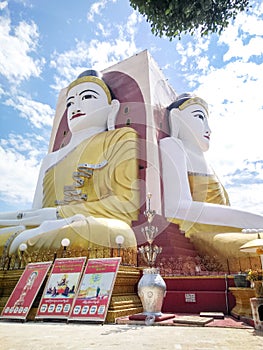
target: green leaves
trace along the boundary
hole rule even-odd
[[[249,0],[165,0],[130,0],[130,4],[134,9],[139,11],[147,20],[150,24],[152,33],[157,36],[161,37],[165,35],[171,40],[176,37],[180,37],[182,33],[188,33],[193,35],[196,29],[199,28],[202,36],[214,33],[221,33],[228,25],[231,19],[235,19],[236,15],[241,12],[249,9]]]

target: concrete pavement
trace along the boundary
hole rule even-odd
[[[240,350],[244,349],[263,350],[263,332],[257,331],[252,328],[248,329],[209,327],[162,326],[128,325],[122,325],[110,324],[100,325],[77,323],[31,322],[20,323],[9,321],[0,321],[0,350],[90,350],[94,349],[107,350],[123,349],[128,350],[154,349],[193,350]]]

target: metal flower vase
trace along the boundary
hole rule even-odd
[[[166,292],[166,286],[165,282],[159,273],[159,268],[150,267],[143,270],[143,275],[140,280],[138,286],[138,294],[141,300],[143,308],[143,313],[147,316],[152,316],[157,317],[162,315],[161,309],[162,309],[163,300],[165,296]]]
[[[142,232],[144,235],[148,244],[140,247],[139,250],[144,260],[147,264],[148,268],[143,269],[143,274],[139,282],[138,287],[138,294],[141,300],[143,308],[143,313],[146,317],[150,317],[154,322],[154,318],[162,315],[161,311],[163,302],[166,292],[166,284],[159,272],[159,269],[154,267],[157,257],[162,251],[162,247],[158,247],[157,245],[153,245],[154,238],[158,231],[157,227],[152,225],[152,222],[155,215],[155,211],[151,210],[150,199],[151,201],[151,196],[150,192],[147,196],[148,202],[148,207],[144,214],[147,219],[148,223],[147,227],[142,228]]]

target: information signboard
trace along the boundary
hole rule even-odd
[[[89,259],[81,281],[79,289],[74,301],[73,307],[72,307],[69,319],[72,320],[95,321],[104,321],[106,317],[112,293],[121,258],[103,258],[99,259]]]
[[[48,280],[37,311],[36,318],[68,318],[79,283],[84,267],[86,257],[80,257],[78,258],[66,258],[56,259],[55,261]]]
[[[30,310],[34,300],[38,293],[40,288],[43,283],[46,276],[51,266],[52,262],[47,262],[29,263],[26,267],[17,284],[7,302],[1,314],[1,318],[23,319],[25,320]]]

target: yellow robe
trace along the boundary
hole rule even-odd
[[[137,182],[138,176],[138,145],[137,134],[133,128],[124,128],[100,133],[81,143],[61,160],[46,171],[43,183],[43,207],[55,207],[57,202],[62,203],[58,207],[59,214],[63,219],[78,214],[82,214],[87,217],[87,221],[77,221],[58,229],[43,233],[26,241],[28,246],[27,251],[29,253],[35,250],[48,249],[57,249],[61,247],[61,239],[70,238],[70,249],[74,250],[102,247],[116,247],[115,237],[121,234],[124,238],[123,247],[136,247],[136,238],[130,226],[132,221],[137,219],[139,207],[139,190]],[[78,171],[79,164],[99,164],[103,164],[102,168],[94,169],[90,178],[79,176],[77,177],[83,180],[83,186],[75,188],[72,174]],[[64,202],[65,186],[71,186],[80,192],[79,197],[86,194],[86,199],[75,198],[68,202]],[[6,243],[6,236],[0,242],[2,248]]]
[[[80,164],[100,164],[106,161],[106,165],[98,169],[93,170],[93,173],[90,178],[80,177],[84,182],[83,186],[79,188],[82,194],[87,196],[87,200],[73,200],[68,204],[63,204],[60,206],[59,213],[61,217],[68,217],[78,214],[89,216],[118,219],[122,220],[130,225],[132,220],[137,220],[139,200],[139,190],[136,182],[138,175],[137,145],[136,132],[130,128],[123,128],[112,131],[103,132],[82,143],[62,160],[46,172],[43,186],[44,190],[43,207],[54,207],[57,201],[63,201],[64,195],[64,186],[70,186],[75,182],[72,175],[77,169]]]

